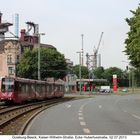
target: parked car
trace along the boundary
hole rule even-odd
[[[100,90],[99,91],[99,92],[104,93],[112,93],[112,91],[110,87],[111,86],[101,86]]]

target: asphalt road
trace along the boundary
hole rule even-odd
[[[29,126],[26,132],[27,135],[140,135],[140,94],[137,94],[133,95],[120,96],[114,95],[102,95],[94,96],[94,98],[87,98],[79,100],[67,102],[44,111],[33,120]]]

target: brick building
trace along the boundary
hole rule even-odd
[[[0,77],[6,76],[10,76],[15,77],[16,71],[16,65],[19,60],[20,54],[20,46],[19,41],[15,40],[4,40],[0,42]]]
[[[26,22],[27,26],[27,31],[24,29],[21,30],[21,34],[19,38],[12,39],[8,39],[5,37],[5,33],[9,31],[8,30],[9,26],[12,26],[12,24],[7,22],[6,23],[2,22],[2,14],[0,11],[0,77],[8,76],[15,77],[16,75],[16,66],[18,62],[19,62],[21,57],[24,52],[25,49],[27,48],[31,49],[36,48],[40,45],[40,47],[49,48],[55,48],[54,46],[46,44],[41,44],[39,40],[38,25],[39,24],[35,24],[32,22]],[[33,28],[33,33],[31,34],[30,32]]]
[[[9,40],[4,40],[0,41],[0,77],[7,76],[15,77],[16,75],[16,66],[18,62],[19,62],[21,57],[24,52],[25,49],[27,48],[34,49],[32,48],[37,47],[37,44],[33,44],[26,42],[22,42],[18,40],[7,39]],[[40,44],[41,47],[48,48],[55,48],[54,46],[46,44]]]

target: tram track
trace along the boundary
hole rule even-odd
[[[9,107],[10,106],[0,106],[0,111],[5,109]]]
[[[76,99],[77,98],[69,97],[70,98],[66,97],[68,98],[54,99],[41,102],[39,102],[31,104],[23,105],[19,106],[15,106],[8,108],[7,108],[0,110],[0,135],[7,135],[12,134],[10,135],[17,134],[24,134],[25,128],[26,128],[28,123],[39,113],[44,110],[52,106],[68,101]]]

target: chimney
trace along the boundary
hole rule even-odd
[[[26,34],[26,30],[24,29],[22,29],[20,33],[21,33],[20,40],[20,41],[24,41],[24,38]]]
[[[2,13],[0,11],[0,25],[2,22]]]

